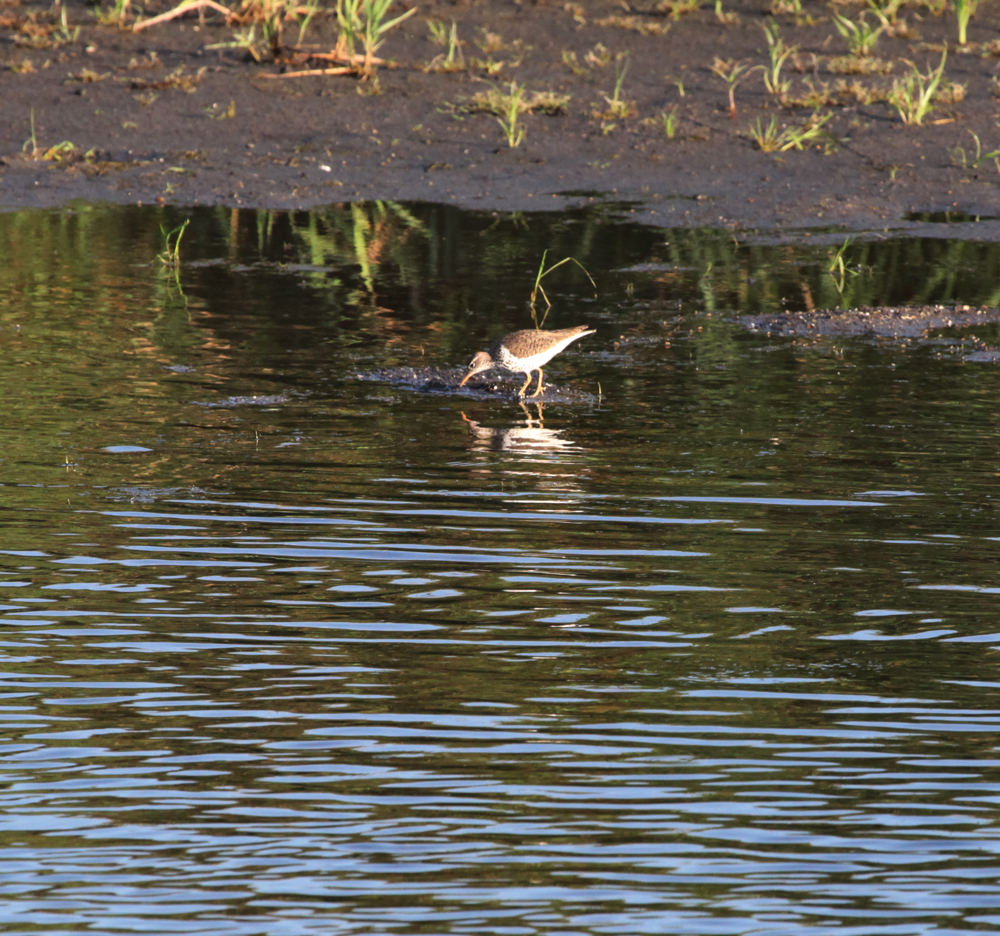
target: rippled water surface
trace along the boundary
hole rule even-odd
[[[371,203],[309,214],[102,209],[0,215],[0,361],[5,396],[0,425],[0,722],[0,927],[5,933],[400,934],[947,934],[1000,929],[1000,615],[1000,528],[994,508],[999,472],[1000,369],[962,360],[962,335],[945,331],[926,340],[785,340],[741,331],[733,314],[862,302],[996,302],[1000,257],[996,245],[874,236],[850,243],[844,276],[830,275],[843,236],[779,239],[638,228],[625,211],[506,217]],[[366,380],[381,367],[457,368],[502,333],[532,325],[527,301],[543,250],[583,262],[598,288],[570,263],[543,280],[553,305],[547,328],[586,323],[598,330],[555,360],[547,374],[569,402],[519,405],[512,397]],[[178,272],[158,262],[162,233],[190,214]]]

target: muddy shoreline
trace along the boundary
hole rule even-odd
[[[426,3],[387,38],[376,84],[348,76],[280,77],[306,59],[305,45],[286,61],[257,60],[244,49],[207,47],[231,42],[237,30],[212,13],[200,25],[197,13],[137,32],[96,23],[92,8],[69,0],[66,21],[75,39],[31,38],[27,23],[55,23],[54,16],[17,0],[6,0],[0,31],[4,118],[0,123],[0,208],[57,207],[74,201],[299,209],[360,199],[433,201],[490,211],[553,210],[601,201],[624,203],[637,220],[657,226],[928,231],[927,222],[941,222],[950,235],[995,240],[1000,232],[1000,163],[983,155],[1000,147],[1000,100],[995,94],[1000,41],[1000,11],[984,3],[970,25],[968,47],[956,46],[954,13],[933,14],[926,4],[904,4],[905,35],[880,37],[877,52],[890,73],[852,76],[835,71],[847,51],[827,5],[804,0],[808,19],[769,15],[770,3],[752,0],[722,4],[732,22],[721,22],[711,5],[677,18],[614,3]],[[795,52],[785,69],[792,96],[825,88],[829,135],[799,151],[761,152],[751,137],[756,120],[801,127],[813,109],[779,104],[762,81],[769,54],[762,25],[773,20]],[[843,88],[854,82],[882,92],[914,62],[926,72],[947,48],[946,81],[962,87],[957,100],[939,101],[922,126],[906,125],[885,100],[866,103]],[[476,109],[476,95],[513,80],[531,91],[566,98],[564,106],[523,115],[524,141],[510,148],[494,115]],[[429,23],[455,23],[466,65],[459,71],[427,70],[442,49],[431,37]],[[726,83],[711,70],[716,55],[755,68],[735,87],[736,116],[730,119]],[[330,50],[337,40],[334,20],[317,16],[307,35],[308,48]],[[623,62],[624,116],[603,111]],[[667,136],[662,115],[674,114],[674,137]],[[856,20],[862,8],[845,4],[837,9]],[[150,3],[147,16],[171,8]],[[945,223],[964,214],[968,224]]]

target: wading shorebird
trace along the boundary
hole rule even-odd
[[[511,333],[498,340],[486,351],[478,352],[471,361],[468,372],[458,386],[463,386],[475,374],[498,367],[515,372],[526,373],[527,379],[517,395],[523,396],[531,382],[533,371],[538,371],[537,387],[531,397],[536,397],[542,392],[543,384],[542,366],[576,340],[595,332],[584,325],[565,329],[548,331],[538,330],[524,330]]]

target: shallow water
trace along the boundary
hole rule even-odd
[[[775,339],[740,331],[731,314],[858,302],[996,302],[997,245],[863,236],[848,246],[844,279],[829,274],[842,234],[777,244],[767,235],[646,230],[608,209],[567,216],[475,216],[432,206],[367,204],[308,214],[193,211],[177,274],[157,261],[162,234],[189,213],[114,209],[0,215],[0,357],[7,403],[0,419],[2,682],[0,925],[4,932],[261,934],[418,933],[922,934],[991,931],[1000,925],[998,570],[998,368],[964,361],[958,334],[917,341]],[[585,264],[598,290],[570,263],[546,279],[552,328],[586,322],[598,330],[554,361],[547,376],[580,401],[541,405],[357,379],[380,366],[458,367],[504,331],[531,326],[526,301],[544,249]]]

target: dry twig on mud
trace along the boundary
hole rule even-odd
[[[137,32],[148,27],[171,20],[190,12],[208,7],[222,13],[226,19],[227,24],[237,17],[232,10],[212,0],[187,0],[171,10],[150,19],[137,22],[133,27],[133,31]]]

